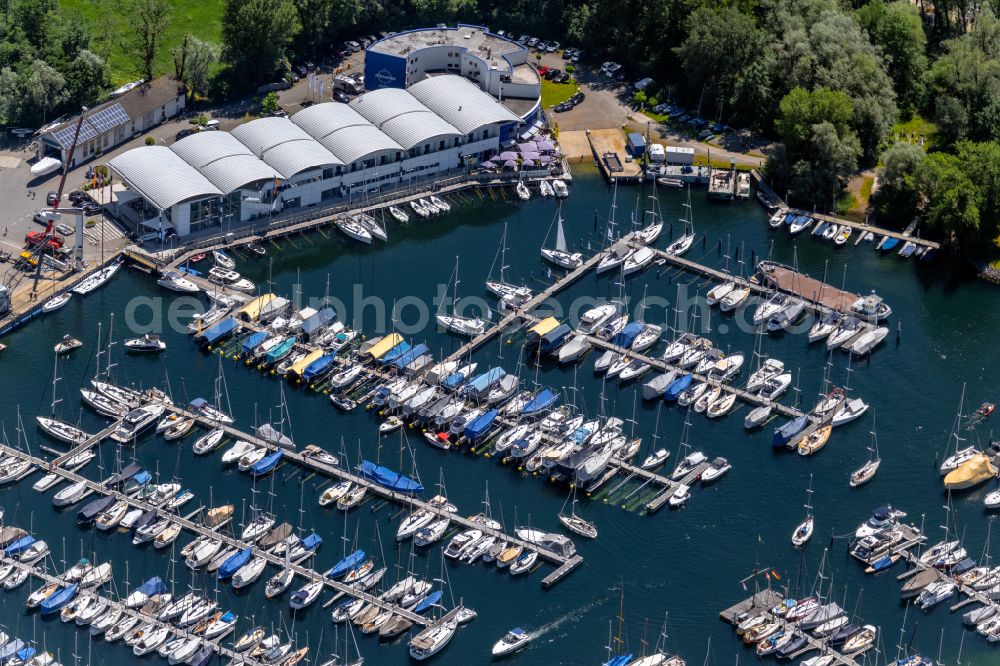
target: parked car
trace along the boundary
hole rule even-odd
[[[333,100],[345,104],[349,102],[351,98],[344,92],[339,90],[337,90],[332,93]]]
[[[553,80],[557,76],[558,76],[563,72],[559,69],[556,68],[547,69],[543,74],[543,78],[549,80]]]
[[[568,83],[571,79],[570,74],[563,72],[552,78],[553,82],[562,84],[563,83]]]
[[[56,206],[59,202],[59,197],[58,193],[54,191],[47,192],[46,201],[47,206]]]
[[[562,59],[567,60],[571,59],[576,53],[576,48],[568,47],[563,50]]]
[[[309,70],[303,64],[294,66],[293,70],[301,77],[307,76]]]
[[[539,38],[535,37],[531,37],[526,41],[526,45],[530,48],[537,46],[539,42]]]
[[[547,49],[548,43],[547,41],[541,40],[536,44],[536,47],[535,47],[538,52],[543,52]]]
[[[85,216],[89,217],[98,216],[101,212],[101,207],[95,203],[88,203],[83,206],[83,211]]]
[[[577,49],[572,58],[572,62],[579,63],[584,56],[584,51]]]
[[[524,45],[529,41],[530,37],[529,35],[523,34],[515,41],[518,43]]]
[[[652,108],[652,111],[657,114],[663,114],[668,112],[669,106],[667,103],[659,103]]]
[[[618,75],[622,67],[620,64],[610,61],[603,64],[601,68],[606,77],[613,78]]]
[[[570,98],[569,102],[575,106],[583,102],[586,96],[583,92],[577,92]]]
[[[556,112],[565,112],[570,110],[575,106],[568,101],[566,101],[554,106],[553,109]]]
[[[216,131],[220,129],[220,121],[216,119],[211,119],[206,122],[202,128],[205,131]]]
[[[698,140],[706,140],[714,136],[714,132],[710,129],[702,129],[698,134]]]
[[[74,232],[73,228],[66,224],[59,224],[55,227],[57,232],[64,236],[71,236]]]
[[[558,41],[550,41],[547,45],[545,50],[550,53],[553,53],[559,49],[561,45]]]
[[[361,50],[361,45],[356,41],[351,40],[347,42],[347,46],[351,47],[352,53]]]

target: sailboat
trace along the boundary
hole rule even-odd
[[[593,539],[599,535],[595,525],[576,514],[575,507],[577,503],[576,488],[574,487],[572,494],[572,500],[571,511],[569,515],[564,512],[566,501],[558,516],[559,519],[566,528],[575,533],[585,537]],[[567,502],[569,501],[569,497],[567,497]]]
[[[58,418],[56,414],[56,406],[62,400],[57,395],[57,384],[59,380],[58,371],[58,355],[56,355],[54,363],[51,410],[50,417],[36,416],[36,420],[40,428],[49,436],[75,446],[81,445],[91,438],[91,435],[77,428],[71,424]]]
[[[814,519],[810,502],[811,496],[813,492],[812,487],[812,475],[810,475],[810,484],[807,493],[807,500],[803,507],[807,510],[806,519],[797,526],[792,536],[792,542],[794,546],[801,547],[810,540],[814,530]]]
[[[612,630],[613,620],[609,620],[609,641],[606,647],[608,654],[608,659],[604,662],[602,666],[627,666],[632,660],[632,653],[623,653],[622,646],[623,642],[622,635],[622,626],[624,621],[623,614],[623,599],[624,591],[622,586],[620,589],[620,603],[618,615],[619,626],[617,635],[612,640]]]
[[[485,282],[487,290],[500,298],[501,307],[520,307],[532,299],[533,293],[529,287],[514,285],[508,281],[506,259],[508,226],[505,222],[500,245],[498,252],[490,271],[491,276],[498,259],[500,263],[499,280],[489,279]]]
[[[478,317],[465,317],[454,314],[448,315],[443,312],[444,300],[442,300],[441,307],[436,315],[436,319],[439,325],[445,329],[454,333],[471,337],[477,336],[483,333],[486,327],[486,322],[482,319]],[[455,268],[453,274],[453,307],[457,300],[457,288],[459,283],[458,276],[458,256],[456,256]]]
[[[554,248],[541,247],[541,254],[542,258],[560,267],[571,270],[577,268],[583,264],[583,255],[580,253],[573,253],[569,252],[563,228],[561,211],[562,207],[561,202],[553,222],[556,228],[556,240]],[[552,228],[550,225],[549,234]],[[546,243],[548,238],[547,234]]]
[[[596,269],[597,274],[618,268],[624,264],[628,258],[632,256],[635,251],[623,244],[615,245],[619,239],[615,229],[617,225],[615,217],[617,194],[617,182],[616,180],[611,204],[605,237],[605,248]]]
[[[654,193],[648,197],[654,201],[654,209],[649,211],[652,219],[650,224],[636,231],[634,235],[636,242],[646,245],[650,245],[656,241],[662,234],[663,228],[662,217],[659,213],[659,202],[656,193],[656,186],[654,180]]]
[[[695,235],[691,202],[690,187],[688,191],[687,201],[684,205],[686,213],[686,217],[680,220],[684,225],[684,234],[668,246],[665,251],[669,254],[675,256],[681,256],[687,252],[691,247],[695,239]]]
[[[850,477],[850,487],[858,487],[870,481],[875,475],[881,463],[878,448],[874,413],[872,420],[871,442],[868,447],[869,455],[868,461],[860,468],[852,473]]]
[[[963,387],[958,410],[953,428],[949,439],[954,441],[954,453],[943,461],[939,470],[941,475],[946,475],[959,467],[981,453],[975,446],[961,446],[965,439],[961,437],[965,390],[965,383]]]

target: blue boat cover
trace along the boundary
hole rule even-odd
[[[612,340],[612,344],[621,347],[629,347],[638,335],[641,333],[645,326],[642,322],[633,321],[628,323]]]
[[[241,348],[243,354],[247,354],[256,347],[264,342],[268,337],[268,333],[264,331],[261,331],[250,334],[242,343]]]
[[[141,471],[135,475],[132,480],[139,485],[144,485],[148,483],[152,480],[152,474],[147,471]]]
[[[29,661],[37,654],[37,650],[32,647],[25,647],[17,651],[16,658],[20,660],[22,664]]]
[[[403,493],[412,494],[421,493],[425,489],[420,483],[400,473],[367,460],[363,461],[357,468],[361,476],[366,479],[382,486]]]
[[[181,266],[177,269],[182,273],[193,276],[198,277],[202,275],[201,271],[187,266]]]
[[[302,547],[310,551],[315,550],[321,545],[323,541],[322,537],[314,532],[306,536],[301,542]]]
[[[6,661],[8,659],[23,648],[25,644],[22,639],[16,638],[5,645],[0,651],[0,662]]]
[[[266,363],[273,363],[283,358],[294,346],[298,342],[298,338],[296,336],[292,336],[280,342],[267,352],[266,357]]]
[[[240,328],[241,324],[233,317],[228,317],[210,328],[202,332],[198,339],[201,344],[206,345],[210,345],[232,334]]]
[[[139,592],[142,592],[148,596],[152,596],[164,593],[167,589],[161,578],[159,576],[155,576],[146,581],[135,590]]]
[[[499,412],[497,409],[492,409],[479,416],[466,426],[464,430],[464,436],[468,439],[474,441],[486,433],[493,424]]]
[[[274,469],[274,468],[282,458],[284,454],[284,449],[280,449],[266,456],[251,467],[251,474],[254,476],[258,476],[269,472]]]
[[[407,341],[402,341],[383,355],[380,361],[383,366],[391,363],[411,349],[411,345]]]
[[[428,352],[429,349],[426,344],[421,343],[412,348],[401,355],[393,361],[393,365],[398,369],[402,369],[407,367],[424,354]]]
[[[664,400],[671,401],[676,400],[683,391],[692,383],[693,379],[692,374],[686,374],[674,381],[666,390],[664,394]]]
[[[527,416],[533,415],[550,408],[558,402],[559,398],[559,394],[551,389],[546,387],[537,393],[521,410],[521,414]]]
[[[234,574],[249,561],[252,553],[251,548],[244,548],[223,562],[218,571],[217,576],[219,580],[224,580],[230,577]]]
[[[442,591],[436,590],[427,596],[414,607],[413,612],[420,614],[430,608],[439,602],[442,597]]]
[[[233,612],[227,611],[220,619],[221,621],[231,623],[236,621],[237,617]]]
[[[308,365],[303,372],[303,379],[308,382],[327,371],[333,364],[336,357],[336,349],[333,352],[325,354]]]
[[[361,564],[366,560],[366,553],[362,550],[357,550],[342,559],[329,570],[325,575],[331,578],[337,578],[342,576],[352,569]]]
[[[507,374],[503,368],[499,367],[495,367],[470,379],[464,391],[471,393],[482,393],[486,391]]]
[[[627,666],[632,660],[632,654],[622,655],[616,656],[606,662],[605,662],[603,666]]]
[[[466,380],[466,374],[457,371],[447,376],[441,383],[442,386],[447,389],[454,389],[461,385]]]
[[[882,245],[881,250],[883,251],[887,251],[891,250],[898,245],[899,239],[893,237],[889,237]]]
[[[26,535],[6,547],[3,552],[7,555],[16,555],[28,549],[31,545],[35,543],[36,539],[33,535]]]
[[[542,336],[540,343],[541,350],[548,352],[559,346],[572,332],[572,328],[567,324],[560,324],[559,326]]]
[[[46,615],[58,611],[71,601],[76,595],[79,589],[79,585],[75,583],[53,593],[43,600],[40,606],[41,614]]]

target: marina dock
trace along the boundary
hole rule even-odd
[[[642,178],[642,168],[636,160],[626,160],[627,149],[625,132],[619,129],[603,129],[587,130],[587,137],[594,159],[605,178],[613,182],[640,182]]]
[[[769,609],[781,602],[784,598],[778,591],[768,588],[720,612],[720,617],[725,621],[735,626],[739,623],[738,617],[746,613],[753,614],[766,613],[770,619],[779,623],[785,632],[793,631],[807,639],[805,644],[800,650],[789,656],[792,661],[810,652],[817,651],[834,658],[831,664],[843,666],[859,666],[859,662],[855,658],[867,651],[863,650],[847,655],[839,652],[831,648],[824,639],[814,637],[809,633],[798,629],[796,623],[788,622],[783,618],[770,614]]]
[[[98,601],[106,601],[110,610],[121,611],[127,616],[140,618],[140,623],[135,626],[135,630],[144,624],[151,624],[158,628],[167,627],[175,637],[194,638],[198,637],[189,630],[194,627],[181,628],[175,625],[157,620],[154,616],[144,614],[138,609],[127,608],[123,602],[99,593],[99,587],[82,592],[80,596],[89,596]],[[248,652],[237,652],[221,644],[226,637],[201,642],[211,646],[218,656],[230,659],[230,664],[246,664],[250,666],[264,666],[263,662],[251,659]],[[65,585],[65,581],[39,568],[21,563],[16,560],[0,555],[0,562],[11,565],[20,571],[29,570],[31,575],[29,579],[33,578],[42,580],[48,583],[53,583]],[[87,631],[90,627],[70,624],[78,630]]]
[[[808,216],[814,219],[828,222],[841,226],[847,226],[857,231],[864,232],[870,232],[878,236],[886,236],[903,241],[910,241],[918,245],[924,246],[930,249],[938,250],[941,246],[939,242],[925,239],[915,236],[908,235],[902,232],[887,229],[831,215],[803,210],[794,208],[790,206],[774,192],[772,188],[765,182],[761,173],[756,169],[751,172],[751,176],[759,190],[764,192],[769,199],[774,202],[780,202],[778,207],[792,214]]]
[[[319,581],[336,592],[336,597],[347,595],[375,605],[384,610],[389,610],[415,624],[428,625],[432,622],[427,618],[386,602],[377,596],[324,576],[316,571],[296,564],[289,564],[293,571],[300,577],[310,582]],[[263,557],[271,564],[281,569],[286,563],[284,559],[237,538],[220,533],[188,518],[177,515],[169,519],[195,535],[221,539],[225,545],[242,549],[249,548],[254,555]],[[59,468],[47,470],[58,475],[71,483],[85,482],[91,493],[126,501],[130,507],[146,511],[158,509],[157,507],[116,490],[109,489],[98,482],[92,481],[81,475]],[[2,445],[0,449],[5,455],[21,458],[34,464],[34,469],[47,469],[48,462],[14,448]]]

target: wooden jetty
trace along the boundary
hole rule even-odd
[[[781,602],[783,598],[780,593],[772,589],[768,588],[720,612],[720,617],[727,622],[736,626],[739,622],[738,618],[746,613],[753,614],[763,613],[768,615],[770,619],[779,623],[786,632],[794,632],[807,639],[807,643],[802,649],[791,655],[790,659],[794,660],[809,652],[818,650],[823,654],[833,657],[832,664],[843,666],[860,666],[855,658],[867,650],[862,650],[849,655],[841,653],[831,648],[824,639],[817,638],[806,632],[799,629],[796,623],[788,622],[783,618],[770,614],[769,609]]]
[[[135,630],[145,624],[151,624],[157,627],[167,627],[175,637],[192,638],[200,637],[190,631],[194,626],[182,628],[170,623],[157,620],[155,616],[142,613],[140,609],[127,608],[123,601],[98,593],[99,587],[81,592],[79,596],[88,596],[97,601],[107,602],[110,610],[123,611],[126,616],[139,618],[140,622],[136,625]],[[246,664],[250,666],[264,666],[263,662],[251,659],[248,653],[237,652],[221,644],[229,635],[206,641],[202,638],[202,645],[211,645],[216,654],[230,659],[232,664]],[[66,584],[64,580],[32,565],[23,564],[14,559],[0,555],[0,562],[13,565],[17,569],[21,571],[30,570],[31,577],[42,580],[47,583]],[[85,631],[90,627],[75,624],[69,625]],[[40,654],[45,650],[40,650]]]
[[[758,189],[764,192],[771,201],[780,202],[778,207],[792,214],[805,216],[843,226],[847,226],[863,233],[870,232],[876,235],[882,235],[898,239],[905,242],[907,241],[936,250],[940,248],[940,243],[918,237],[908,235],[902,232],[887,229],[852,220],[841,218],[831,215],[813,212],[789,207],[772,189],[764,180],[762,174],[757,170],[752,170],[751,175]]]

